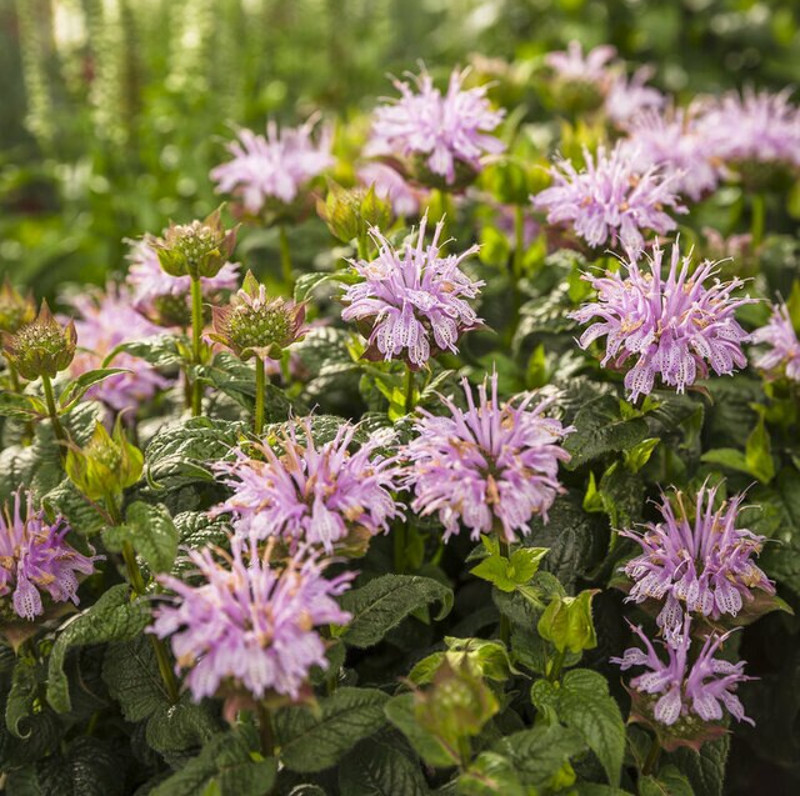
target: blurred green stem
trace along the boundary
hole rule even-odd
[[[766,204],[764,195],[760,193],[755,193],[751,199],[751,230],[752,246],[755,248],[759,246],[763,239],[765,226]]]
[[[661,751],[661,746],[657,737],[653,737],[650,748],[642,769],[642,775],[647,776],[653,773],[657,766]]]
[[[192,350],[194,365],[199,366],[202,361],[202,337],[203,323],[202,300],[202,286],[199,278],[192,277],[191,286],[192,310]],[[202,392],[201,378],[197,374],[192,385],[191,402],[192,415],[197,416],[201,415]]]
[[[256,386],[254,423],[254,429],[256,436],[260,436],[263,430],[264,420],[265,377],[265,365],[263,359],[257,355],[255,364]]]
[[[501,641],[507,648],[510,641],[511,628],[509,618],[501,611],[499,632]],[[510,561],[510,545],[501,535],[499,538],[499,551],[501,556]]]
[[[275,756],[275,743],[274,736],[269,708],[263,702],[259,702],[257,710],[261,748],[262,755],[267,758]]]
[[[67,441],[65,432],[58,416],[51,380],[45,373],[41,375],[42,384],[49,416],[51,420],[54,434],[59,443],[59,451],[62,461],[66,455],[66,450],[65,445]]]
[[[514,235],[515,239],[511,274],[513,301],[512,318],[510,327],[512,339],[518,325],[522,299],[522,293],[520,287],[520,282],[523,276],[523,269],[525,248],[524,233],[524,208],[521,204],[514,207]]]
[[[357,236],[357,248],[358,258],[363,261],[369,261],[369,239],[367,233],[365,232]]]
[[[293,293],[294,285],[291,255],[287,231],[285,225],[280,225],[279,230],[279,243],[281,270],[284,281],[288,287],[290,294]]]
[[[407,414],[411,414],[415,410],[414,391],[414,372],[408,364],[406,366],[406,378],[405,401],[405,410]]]

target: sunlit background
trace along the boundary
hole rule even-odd
[[[676,0],[670,2],[567,0],[16,0],[0,0],[0,84],[2,88],[2,122],[0,126],[0,271],[12,273],[17,282],[35,283],[40,296],[71,280],[103,282],[107,273],[122,267],[123,238],[161,229],[167,220],[203,215],[216,204],[207,171],[223,157],[222,141],[236,124],[260,128],[268,116],[298,122],[319,108],[328,115],[350,120],[392,89],[386,73],[398,74],[422,61],[438,75],[479,56],[514,62],[519,75],[543,53],[576,38],[588,46],[610,41],[627,60],[657,64],[654,83],[679,95],[747,84],[776,88],[800,82],[800,5],[792,2],[752,2],[748,0]],[[524,91],[518,99],[531,119],[543,112]]]

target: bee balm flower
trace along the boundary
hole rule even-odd
[[[800,381],[800,342],[795,331],[785,303],[774,307],[769,322],[764,326],[756,330],[752,336],[752,343],[768,345],[770,348],[756,357],[753,362],[756,367],[770,374],[774,374],[784,368],[786,377],[793,381]]]

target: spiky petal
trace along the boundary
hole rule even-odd
[[[752,343],[765,345],[769,348],[755,357],[752,363],[758,368],[766,372],[771,376],[782,373],[789,379],[793,381],[800,381],[800,344],[786,304],[782,303],[774,306],[768,323],[754,332],[752,336]]]

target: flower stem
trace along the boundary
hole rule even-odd
[[[512,321],[511,325],[512,333],[516,331],[522,302],[522,296],[520,285],[523,273],[524,250],[525,246],[524,239],[524,208],[520,204],[514,207],[514,230],[515,240],[511,275],[513,300]]]
[[[58,416],[54,396],[51,380],[46,374],[42,374],[41,377],[48,413],[52,423],[53,431],[60,444],[59,450],[62,461],[66,455],[66,450],[63,443],[67,441],[65,432]]]
[[[751,230],[752,246],[755,248],[759,246],[763,239],[765,226],[766,206],[764,195],[756,192],[751,199]]]
[[[566,655],[566,649],[562,650],[557,650],[555,655],[552,660],[552,665],[547,677],[548,681],[552,682],[556,682],[558,679],[564,663]]]
[[[404,572],[406,567],[405,553],[407,542],[407,520],[396,526],[393,532],[394,569],[396,574],[400,574]]]
[[[363,261],[369,261],[369,241],[367,233],[358,234],[357,241],[357,251],[359,259]]]
[[[273,757],[275,753],[275,741],[269,709],[263,702],[259,702],[257,710],[261,751],[264,757]]]
[[[288,287],[291,294],[294,289],[294,285],[290,247],[285,225],[279,226],[279,243],[281,270],[284,281]]]
[[[203,323],[202,300],[202,288],[200,279],[192,277],[191,286],[192,310],[192,350],[194,365],[200,366],[202,359],[202,337]],[[202,386],[198,375],[192,385],[192,415],[197,416],[201,415]]]
[[[654,736],[642,769],[642,775],[647,776],[653,773],[657,766],[661,751],[661,746],[657,737]]]
[[[254,431],[256,436],[260,436],[263,430],[264,420],[265,369],[264,360],[260,357],[256,357],[255,365],[256,385],[254,425]]]
[[[410,366],[406,364],[406,380],[405,403],[405,408],[406,414],[411,414],[414,410],[415,406],[414,395],[414,373]]]
[[[509,618],[505,614],[501,612],[500,619],[499,633],[501,642],[506,646],[510,644],[511,627]],[[499,549],[500,555],[507,559],[510,559],[510,544],[501,536],[499,540]]]

